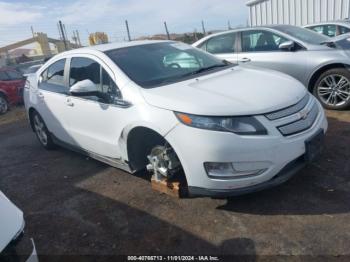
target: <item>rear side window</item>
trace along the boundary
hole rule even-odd
[[[48,69],[47,76],[47,82],[53,84],[60,85],[64,86],[64,76],[65,58],[64,60],[60,60],[51,65]]]
[[[62,59],[58,61],[49,66],[41,75],[39,81],[39,88],[49,91],[60,93],[67,93],[67,89],[65,84],[64,75],[64,71],[66,59]]]
[[[226,34],[213,37],[208,40],[206,44],[206,51],[215,54],[234,53],[235,51],[235,47],[234,49],[235,43],[235,34],[233,33],[229,33],[231,34]]]

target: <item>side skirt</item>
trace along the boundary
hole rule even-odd
[[[123,162],[120,158],[112,158],[103,156],[84,149],[83,148],[74,146],[58,139],[54,134],[50,133],[55,144],[70,150],[90,157],[94,159],[109,165],[116,168],[120,169],[129,173],[134,173],[134,172],[127,163]]]

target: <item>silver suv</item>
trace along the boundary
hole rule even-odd
[[[334,38],[330,38],[307,29],[297,27],[288,25],[272,25],[274,26],[256,27],[233,30],[210,35],[193,44],[194,46],[216,55],[220,58],[235,63],[262,67],[280,71],[289,74],[303,83],[319,100],[325,108],[332,109],[344,109],[350,107],[350,72],[348,69],[350,65],[350,43],[345,35]]]

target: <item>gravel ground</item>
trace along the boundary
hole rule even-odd
[[[131,175],[76,153],[63,149],[52,151],[45,151],[40,145],[23,116],[22,109],[15,109],[19,116],[9,121],[3,120],[17,113],[0,116],[0,189],[25,213],[26,229],[24,237],[18,244],[15,251],[19,254],[30,254],[29,238],[33,238],[41,260],[52,261],[60,256],[77,255],[108,255],[127,254],[131,255],[170,254],[207,254],[218,255],[229,254],[240,255],[252,261],[268,260],[276,255],[290,255],[292,259],[318,261],[322,260],[349,261],[350,252],[350,112],[328,112],[329,128],[324,152],[316,162],[306,168],[284,185],[265,191],[249,195],[227,199],[176,199],[151,190],[149,176],[142,172],[135,175]]]

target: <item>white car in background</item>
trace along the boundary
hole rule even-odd
[[[333,37],[341,35],[350,33],[350,21],[348,20],[340,20],[336,21],[333,21],[318,23],[307,25],[303,27],[314,31],[321,34],[325,35],[329,37]]]
[[[126,43],[116,43],[72,50],[57,55],[40,68],[36,74],[28,78],[24,94],[25,105],[31,125],[42,145],[49,150],[60,144],[132,173],[148,167],[159,180],[184,174],[190,196],[226,196],[249,193],[283,183],[296,173],[308,161],[313,161],[322,147],[323,137],[327,129],[327,121],[321,105],[304,87],[301,83],[289,76],[278,72],[259,69],[246,69],[223,61],[205,52],[185,44],[171,41],[135,41]]]
[[[0,191],[0,253],[13,241],[15,241],[22,233],[24,229],[25,224],[23,216],[23,212],[18,208]]]

